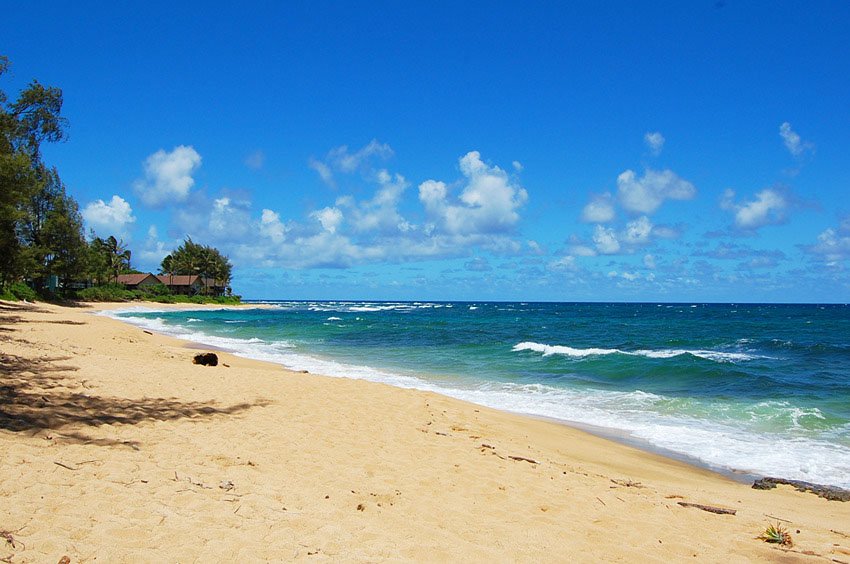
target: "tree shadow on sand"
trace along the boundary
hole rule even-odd
[[[268,405],[263,399],[253,403],[240,403],[224,407],[205,402],[186,402],[171,398],[150,398],[130,399],[87,394],[85,382],[72,376],[80,368],[64,363],[72,357],[20,356],[0,352],[0,430],[33,434],[50,430],[56,431],[74,425],[74,431],[62,432],[63,437],[72,441],[93,444],[121,444],[134,446],[128,443],[88,437],[80,431],[79,426],[98,427],[104,425],[133,425],[149,421],[165,421],[183,419],[203,419],[240,413],[253,407]],[[5,329],[11,324],[27,323],[6,311],[0,310],[0,328]],[[28,342],[6,336],[1,341]]]

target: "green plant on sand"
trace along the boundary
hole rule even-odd
[[[770,524],[768,526],[762,534],[757,538],[769,543],[773,543],[789,547],[793,544],[791,536],[787,529],[778,523],[776,525]]]

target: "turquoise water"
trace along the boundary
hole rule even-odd
[[[431,390],[488,406],[623,432],[655,447],[690,457],[712,468],[850,487],[850,306],[839,305],[455,303],[321,302],[270,302],[273,308],[205,311],[124,311],[117,317],[165,333],[233,350],[244,356],[273,361],[297,370],[385,382],[399,386]]]

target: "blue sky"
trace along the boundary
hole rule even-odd
[[[249,298],[850,302],[850,44],[846,40],[850,2],[743,2],[727,0],[682,2],[474,3],[249,2],[238,7],[208,3],[47,3],[37,8],[20,3],[4,8],[0,49],[14,64],[0,88],[13,95],[33,79],[63,88],[70,137],[44,151],[80,204],[88,226],[102,236],[117,234],[130,244],[137,269],[156,269],[162,257],[186,236],[222,249],[234,261],[234,289]]]

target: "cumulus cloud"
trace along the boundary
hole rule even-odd
[[[650,269],[654,269],[657,267],[656,262],[654,255],[650,254],[646,254],[643,258],[643,263],[646,268]]]
[[[357,150],[352,152],[347,145],[338,146],[330,150],[324,160],[310,159],[308,165],[317,172],[324,183],[335,187],[334,172],[349,174],[359,170],[367,169],[367,163],[374,157],[384,160],[393,156],[394,152],[389,145],[373,139],[366,145]]]
[[[259,230],[261,235],[268,238],[272,242],[276,244],[282,243],[285,239],[287,228],[280,219],[280,215],[272,210],[268,209],[263,209],[261,214]]]
[[[591,223],[606,223],[613,220],[615,215],[614,205],[610,194],[606,193],[595,197],[583,208],[582,215],[582,220]]]
[[[520,218],[518,210],[527,200],[528,196],[526,190],[513,182],[500,167],[486,165],[481,159],[479,151],[471,151],[459,160],[460,169],[465,178],[465,185],[455,203],[449,196],[448,186],[443,182],[429,179],[419,185],[419,198],[425,208],[431,222],[429,232],[441,232],[453,235],[507,233],[514,227]]]
[[[765,189],[756,194],[754,199],[748,202],[735,203],[735,192],[727,188],[721,200],[721,208],[734,213],[735,224],[738,228],[746,230],[755,230],[765,225],[781,223],[785,218],[785,214],[788,204],[785,198],[778,191],[771,189]]]
[[[156,207],[185,201],[194,182],[192,175],[201,165],[201,157],[192,146],[181,145],[168,152],[161,149],[151,155],[145,160],[144,167],[145,178],[138,180],[134,183],[134,190],[144,204],[152,207]]]
[[[459,159],[460,181],[448,183],[438,180],[425,180],[414,197],[408,197],[410,184],[403,176],[383,169],[365,171],[361,179],[375,188],[372,194],[362,199],[346,193],[300,218],[285,219],[280,210],[269,208],[253,211],[248,195],[230,191],[211,198],[203,192],[191,192],[184,203],[175,207],[169,232],[179,239],[188,236],[221,249],[238,265],[296,268],[341,268],[376,262],[403,262],[440,258],[479,256],[479,252],[495,255],[538,255],[545,252],[536,242],[518,238],[515,233],[521,207],[527,199],[527,193],[519,184],[516,171],[509,173],[483,161],[479,153],[472,151]],[[347,154],[381,154],[385,149],[367,146],[367,150]],[[149,256],[154,257],[161,248],[156,239],[151,239]],[[484,262],[468,259],[470,268],[482,267]],[[410,208],[418,205],[419,213]]]
[[[351,221],[355,230],[363,232],[376,231],[386,234],[411,231],[416,228],[401,216],[398,210],[398,206],[402,196],[409,184],[403,176],[399,174],[391,175],[388,171],[381,169],[375,176],[380,187],[371,200],[357,204],[350,198],[342,198],[337,201],[337,205],[344,205],[352,208],[351,215]]]
[[[841,222],[838,228],[829,228],[820,233],[815,244],[802,247],[809,253],[821,258],[834,265],[843,261],[850,260],[850,215]]]
[[[126,229],[129,225],[135,222],[136,218],[132,214],[132,209],[129,203],[117,195],[113,195],[108,203],[100,199],[85,205],[81,213],[88,226],[96,232],[103,236],[114,235],[127,235]]]
[[[601,225],[596,225],[593,236],[593,242],[595,243],[597,251],[602,254],[615,254],[620,250],[621,246],[616,233],[612,228],[607,228]]]
[[[800,136],[792,128],[790,122],[784,122],[780,125],[779,132],[781,137],[786,148],[793,156],[798,157],[802,155],[807,151],[813,149],[813,145],[807,142],[803,142]]]
[[[324,230],[331,234],[335,233],[342,222],[343,218],[342,211],[334,207],[327,207],[311,213],[311,217],[315,218],[322,226]]]
[[[683,179],[670,170],[656,171],[648,168],[643,177],[638,177],[633,170],[627,170],[620,174],[617,179],[619,201],[626,210],[635,213],[649,214],[658,209],[666,199],[680,200],[690,200],[696,195],[696,189],[693,184]]]
[[[650,235],[654,227],[647,216],[643,216],[635,220],[627,223],[626,226],[623,239],[627,244],[635,246],[644,245],[650,241]]]
[[[644,141],[645,143],[652,153],[652,154],[656,156],[660,154],[663,148],[665,142],[665,138],[661,133],[656,131],[657,132],[647,132],[644,136]]]

